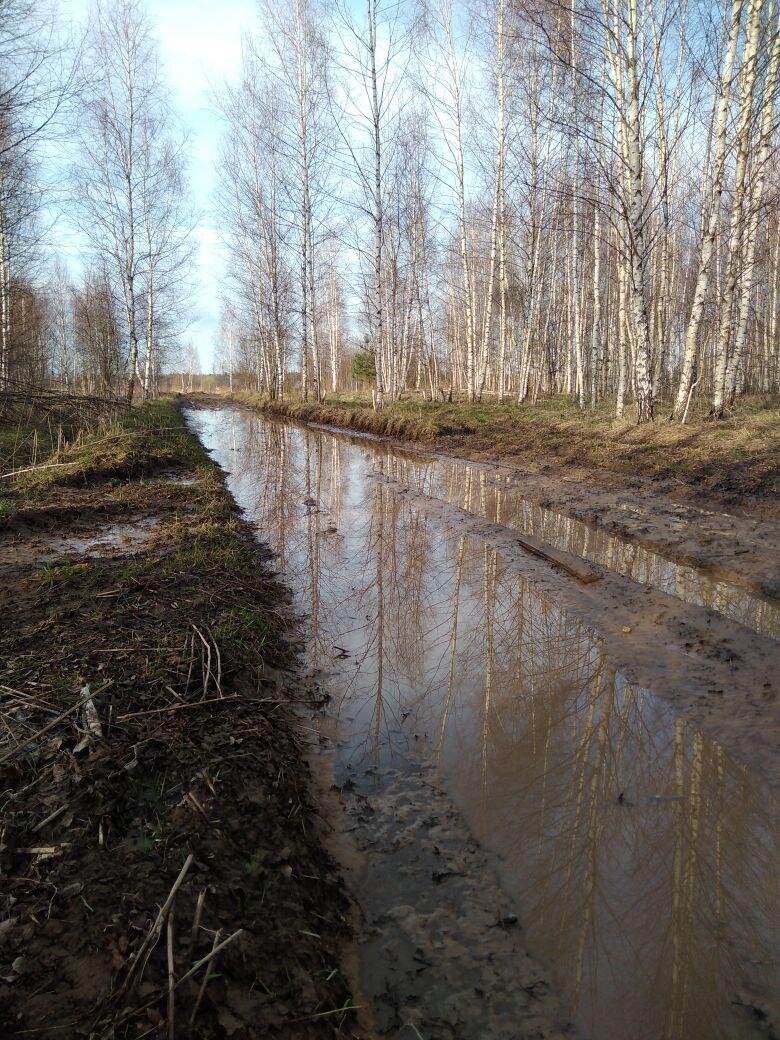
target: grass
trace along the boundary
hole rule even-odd
[[[164,510],[151,545],[133,555],[107,560],[98,557],[41,564],[31,573],[34,600],[52,608],[43,629],[39,614],[17,633],[26,650],[15,661],[21,671],[37,668],[53,650],[52,639],[63,646],[138,643],[138,632],[145,632],[140,641],[149,650],[137,667],[147,683],[171,682],[181,666],[180,654],[193,624],[209,630],[234,668],[260,669],[264,658],[281,653],[280,618],[258,559],[258,549],[251,532],[238,517],[233,502],[217,470],[171,400],[160,399],[80,437],[57,457],[69,465],[25,473],[8,483],[9,517],[18,508],[27,512],[56,509],[66,523],[70,511],[82,516],[85,502],[114,505],[129,512],[157,513],[163,500]],[[197,475],[194,485],[167,484],[155,479],[160,469],[185,469]],[[111,590],[110,599],[95,597],[102,590]],[[71,629],[76,615],[82,627]],[[74,673],[70,685],[80,682]]]
[[[261,666],[263,655],[280,653],[278,616],[273,608],[263,606],[267,584],[258,571],[257,547],[240,518],[216,468],[186,424],[171,399],[149,403],[91,431],[83,432],[69,445],[41,463],[43,467],[10,480],[2,513],[8,520],[21,508],[28,517],[38,509],[55,510],[65,526],[71,516],[83,518],[95,502],[110,516],[112,508],[131,514],[163,511],[152,548],[128,558],[107,561],[95,558],[44,563],[36,569],[34,579],[42,601],[53,597],[72,604],[98,626],[114,627],[114,605],[118,602],[168,602],[174,589],[175,605],[167,616],[154,622],[153,640],[162,653],[176,656],[191,622],[207,624],[237,667]],[[161,483],[153,478],[169,468],[194,472],[195,484]],[[95,590],[106,586],[114,591],[110,599],[94,599]],[[43,640],[32,656],[45,655],[50,649]],[[44,469],[54,456],[62,465]],[[32,662],[26,655],[22,667],[29,667]],[[124,622],[118,618],[118,639]],[[53,616],[55,628],[64,620]]]
[[[145,476],[167,467],[184,467],[198,471],[213,480],[213,468],[201,446],[188,432],[182,416],[171,400],[161,399],[125,413],[118,419],[98,424],[91,429],[78,429],[69,443],[51,443],[48,455],[37,452],[35,467],[14,477],[3,500],[6,504],[3,511],[10,514],[20,500],[34,501],[57,487],[93,486],[101,482],[124,481]],[[37,428],[32,424],[27,427],[3,431],[7,441],[12,434],[15,443],[30,443]]]
[[[262,650],[271,632],[268,617],[253,609],[241,606],[234,606],[224,611],[214,625],[214,636],[219,645],[234,650],[238,649],[246,653]]]
[[[0,470],[4,472],[34,464],[49,456],[56,448],[57,438],[51,427],[43,421],[33,421],[17,424],[0,426]]]
[[[553,463],[576,467],[601,469],[631,476],[643,475],[684,485],[694,492],[716,493],[732,500],[746,495],[767,496],[775,494],[780,452],[780,399],[774,396],[740,398],[731,416],[714,422],[701,409],[685,426],[669,421],[670,404],[660,403],[655,421],[638,426],[630,414],[622,420],[614,419],[614,402],[605,400],[594,410],[581,411],[571,398],[561,396],[520,403],[427,402],[416,397],[387,403],[379,415],[365,396],[330,397],[322,405],[298,402],[272,402],[255,394],[238,392],[232,398],[281,418],[325,424],[430,444],[452,453],[506,461]]]
[[[39,573],[39,580],[42,586],[50,591],[59,586],[64,586],[73,581],[89,574],[89,566],[68,561],[61,564],[46,563],[41,566]]]
[[[257,697],[269,671],[291,665],[286,594],[265,567],[265,552],[239,514],[220,476],[171,401],[160,401],[80,434],[51,454],[66,465],[23,474],[7,482],[8,518],[20,526],[22,550],[6,567],[0,595],[0,682],[26,699],[14,734],[15,714],[6,715],[0,747],[24,748],[8,762],[3,777],[4,841],[22,849],[51,839],[61,844],[57,857],[15,860],[14,897],[19,918],[36,920],[39,913],[71,940],[52,946],[49,935],[11,935],[9,964],[21,951],[41,968],[19,980],[0,1014],[0,1032],[37,1030],[45,1014],[50,1021],[77,1021],[91,1032],[125,1034],[111,1025],[125,1006],[115,1007],[101,970],[117,971],[119,941],[137,949],[155,910],[163,903],[188,852],[197,863],[177,897],[177,921],[192,921],[197,891],[209,886],[203,928],[244,929],[240,949],[220,957],[220,973],[251,1009],[251,1027],[264,1035],[274,1033],[251,1002],[260,964],[269,990],[285,995],[268,1013],[276,1022],[348,999],[342,978],[310,981],[338,956],[338,945],[346,935],[345,904],[335,871],[317,836],[309,776],[285,693],[297,701],[304,693],[292,681],[274,697]],[[70,556],[45,564],[35,555],[39,531],[57,533],[140,514],[157,519],[153,536],[128,556]],[[94,689],[104,737],[75,755],[77,716],[67,716],[48,739],[27,749],[23,742],[57,710],[72,706],[87,681]],[[58,986],[73,960],[91,964],[102,957],[101,967],[76,996]],[[84,883],[90,902],[41,900],[41,893],[60,890],[75,877]],[[157,950],[143,976],[164,998],[167,976],[164,954]],[[198,1035],[218,1035],[219,998],[202,1003]],[[72,810],[41,835],[31,829],[63,801]],[[159,478],[170,467],[195,473],[194,484],[170,483]],[[296,875],[283,875],[277,864],[277,851],[289,846]],[[329,939],[313,937],[321,913]],[[33,526],[32,544],[25,546],[26,524]],[[45,1013],[34,998],[46,989]],[[176,1016],[188,1014],[182,994]]]

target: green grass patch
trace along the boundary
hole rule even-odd
[[[86,563],[78,563],[67,561],[59,564],[51,563],[46,563],[42,565],[38,573],[39,584],[46,589],[51,590],[57,586],[63,586],[74,583],[84,584],[83,579],[90,575],[90,565]]]
[[[213,632],[218,645],[229,650],[239,650],[248,654],[262,650],[272,633],[273,627],[269,618],[258,610],[241,606],[235,606],[223,612],[216,623]]]

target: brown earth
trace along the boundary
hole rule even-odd
[[[0,927],[0,1034],[4,1037],[133,1037],[166,1035],[172,1006],[176,1034],[211,1038],[355,1036],[350,986],[341,969],[344,945],[349,939],[349,904],[338,869],[326,850],[297,710],[316,699],[315,688],[299,675],[289,602],[253,532],[239,519],[218,474],[170,406],[159,405],[108,432],[88,436],[62,454],[68,465],[5,482],[0,530],[0,801],[2,805]],[[186,865],[171,913],[156,931],[158,913]],[[215,960],[186,975],[226,939]],[[154,939],[147,965],[143,953],[147,936]]]

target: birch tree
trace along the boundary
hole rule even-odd
[[[278,110],[243,153],[258,155],[255,177],[264,220],[242,218],[242,233],[231,237],[234,266],[255,272],[257,323],[246,343],[257,345],[257,386],[269,385],[271,330],[282,325],[298,337],[302,394],[321,394],[326,372],[331,392],[344,380],[341,345],[365,341],[374,366],[374,405],[410,393],[536,404],[543,395],[564,395],[593,410],[608,400],[617,419],[650,422],[666,402],[678,422],[690,417],[695,392],[712,396],[714,415],[721,415],[740,391],[777,389],[780,315],[780,249],[772,206],[780,186],[777,153],[777,0],[730,0],[722,9],[706,0],[571,0],[554,6],[503,0],[429,0],[414,7],[392,0],[337,5],[329,21],[307,0],[289,0],[265,12],[272,48],[256,48],[253,82],[274,83]],[[258,243],[280,243],[287,288],[273,320]],[[329,126],[339,146],[328,150],[319,138]],[[266,158],[279,157],[275,174]]]
[[[776,0],[770,0],[768,12],[768,56],[766,65],[752,183],[748,186],[743,216],[746,225],[741,260],[741,274],[738,289],[738,310],[733,351],[728,360],[724,376],[723,403],[730,408],[733,404],[736,391],[738,371],[746,348],[748,323],[754,280],[759,221],[766,205],[764,193],[768,165],[771,157],[773,136],[776,130],[776,97],[780,64],[780,17]]]
[[[295,269],[304,270],[298,251],[302,246],[297,169],[288,162],[287,144],[282,131],[290,111],[278,94],[273,76],[260,60],[253,40],[245,41],[241,84],[224,92],[220,103],[228,125],[220,170],[220,210],[224,237],[232,258],[230,276],[240,301],[236,312],[244,314],[253,330],[254,359],[249,364],[258,390],[267,390],[271,397],[283,397],[289,340],[294,328],[293,310],[308,320],[302,323],[300,364],[303,372],[307,366],[309,306],[296,301],[293,290]],[[308,301],[308,278],[299,278],[298,285]]]
[[[747,24],[742,65],[739,77],[739,106],[735,145],[735,163],[725,276],[715,354],[713,414],[721,418],[725,405],[726,383],[730,357],[729,353],[732,337],[732,321],[735,307],[746,236],[749,232],[751,217],[746,211],[750,202],[746,188],[748,163],[750,150],[755,88],[758,76],[759,42],[761,31],[761,15],[765,0],[748,0]],[[774,105],[775,78],[770,69],[770,106]]]
[[[378,412],[383,408],[386,382],[385,362],[386,324],[383,291],[387,214],[388,153],[392,152],[398,133],[398,112],[404,90],[409,57],[410,31],[404,19],[406,13],[400,0],[365,0],[361,14],[349,4],[338,3],[335,20],[339,62],[343,71],[340,83],[340,113],[348,128],[340,124],[342,145],[350,160],[357,192],[357,205],[360,216],[366,218],[370,231],[370,247],[358,249],[368,269],[363,281],[366,287],[367,315],[375,366],[374,407]],[[364,220],[358,219],[359,228]]]
[[[136,382],[147,383],[140,366],[142,340],[146,337],[150,374],[155,346],[155,306],[162,266],[183,263],[179,218],[183,184],[179,148],[173,143],[168,129],[173,121],[149,18],[137,0],[98,0],[92,11],[88,52],[95,74],[85,86],[79,120],[79,155],[74,172],[74,183],[78,185],[79,225],[95,257],[112,273],[121,302],[128,350],[127,404],[132,403]]]
[[[36,222],[45,200],[36,165],[41,144],[57,132],[74,87],[78,49],[57,24],[56,12],[46,4],[35,0],[0,0],[0,385],[11,378],[13,363],[13,310],[14,284],[22,285],[37,241]]]

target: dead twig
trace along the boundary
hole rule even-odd
[[[53,714],[57,714],[57,709],[52,706],[51,703],[43,699],[40,694],[32,695],[8,686],[0,684],[0,689],[14,696],[10,700],[18,699],[33,706],[38,710],[48,712]]]
[[[195,912],[188,946],[186,956],[186,960],[190,960],[196,948],[202,915],[206,898],[206,890],[204,889],[198,895]]]
[[[139,948],[129,967],[124,984],[120,987],[119,994],[124,993],[129,987],[133,990],[140,980],[149,957],[160,936],[164,922],[177,893],[187,874],[194,860],[193,854],[189,854],[166,899],[158,914],[156,919],[146,938]]]
[[[68,466],[77,465],[78,464],[75,460],[66,462],[29,466],[0,475],[0,479],[9,479],[28,472],[47,470],[53,468],[58,468]]]
[[[218,691],[222,696],[221,681],[222,668],[221,659],[221,654],[217,642],[209,628],[207,626],[206,630],[213,645],[216,657],[216,664],[217,670],[216,679],[216,683]]]
[[[309,1015],[286,1020],[287,1024],[294,1024],[326,1017],[338,1014],[345,1014],[350,1011],[356,1011],[361,1009],[362,1005],[351,1005],[348,1000],[343,1007],[331,1009],[327,1011],[319,1012]]]
[[[48,815],[36,825],[32,828],[32,832],[35,833],[42,829],[45,826],[55,820],[66,811],[68,805],[62,805]]]
[[[209,684],[212,679],[220,696],[222,696],[221,679],[221,656],[216,641],[210,631],[206,628],[209,638],[205,637],[199,628],[193,622],[192,627],[203,645],[205,652],[205,661],[203,651],[201,651],[202,683],[204,696],[208,695]],[[216,674],[212,667],[212,649],[216,660]]]
[[[167,928],[167,952],[168,986],[167,1033],[168,1040],[174,1040],[175,983],[174,950],[174,918],[175,904],[172,904],[168,913]]]
[[[244,697],[237,695],[233,695],[229,697],[217,697],[199,701],[189,702],[173,705],[167,707],[154,709],[149,709],[117,716],[116,722],[124,721],[133,718],[155,714],[164,714],[192,708],[197,708],[207,705],[217,703],[227,703],[244,700]]]
[[[210,953],[207,960],[207,967],[200,985],[197,996],[189,1021],[189,1026],[192,1030],[201,1003],[203,998],[218,947],[221,930],[218,929],[215,934]]]
[[[83,688],[82,693],[86,690],[86,695],[81,697],[76,703],[50,721],[47,725],[36,731],[24,741],[24,743],[0,756],[0,766],[12,758],[21,748],[44,735],[52,729],[69,715],[83,706],[88,700],[93,699],[101,694],[112,684],[113,680],[109,680],[95,691],[90,691],[88,686]]]
[[[223,940],[220,944],[213,948],[211,952],[200,960],[188,970],[188,972],[179,979],[176,985],[179,985],[186,981],[198,972],[203,965],[211,961],[215,955],[236,939],[243,934],[244,929],[239,929]]]
[[[205,964],[209,962],[223,949],[243,933],[243,929],[239,929],[214,948],[210,953],[200,960],[183,976],[175,984],[175,988],[187,981]],[[119,1018],[111,1022],[109,1035],[114,1036],[118,1027],[130,1019],[141,1014],[147,1009],[157,1003],[161,998],[161,993],[158,991],[153,998],[140,1007],[132,1009]],[[116,995],[122,994],[124,989],[120,989]]]

